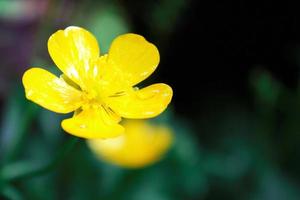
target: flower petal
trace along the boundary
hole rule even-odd
[[[22,81],[25,88],[26,98],[40,105],[45,108],[58,113],[68,113],[73,111],[81,106],[82,102],[81,103],[82,98],[81,97],[82,93],[74,88],[68,85],[62,78],[58,78],[51,73],[43,69],[39,68],[31,68],[24,73]]]
[[[118,136],[123,133],[124,129],[121,125],[119,125],[117,121],[109,116],[107,111],[101,107],[99,108],[89,108],[82,111],[78,114],[72,117],[73,118],[66,119],[62,121],[62,128],[67,132],[71,134],[79,137],[91,139],[94,138],[109,138]]]
[[[63,30],[59,30],[53,34],[51,36],[48,41],[48,50],[51,57],[59,69],[73,81],[82,87],[84,86],[83,80],[85,76],[91,72],[98,72],[98,67],[95,63],[99,57],[100,51],[96,38],[92,34],[86,30],[79,27],[71,26]]]
[[[108,56],[108,60],[112,65],[111,69],[113,74],[116,69],[121,71],[126,77],[127,81],[133,86],[147,78],[156,68],[159,62],[159,54],[158,50],[155,45],[145,40],[145,38],[139,35],[130,33],[131,34],[125,34],[118,37],[114,40],[110,48]]]
[[[170,102],[172,97],[173,92],[171,87],[162,83],[154,84],[140,90],[127,92],[125,94],[118,96],[112,96],[107,100],[110,107],[121,116],[127,118],[148,118],[156,116],[165,110],[167,106]]]
[[[89,146],[93,152],[101,159],[114,164],[125,167],[130,168],[139,168],[147,166],[157,161],[162,158],[162,157],[170,147],[173,141],[173,137],[172,130],[167,127],[168,126],[150,124],[143,120],[128,120],[123,124],[125,128],[125,134],[115,138],[110,138],[105,140],[99,139],[87,140]]]

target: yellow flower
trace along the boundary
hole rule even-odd
[[[111,163],[121,166],[129,168],[137,168],[146,166],[158,161],[171,145],[173,136],[171,130],[167,127],[162,125],[158,126],[152,125],[144,120],[129,120],[124,124],[125,130],[125,134],[115,138],[103,139],[94,139],[88,140],[88,145],[92,151],[99,158]]]
[[[172,99],[172,91],[171,87],[165,84],[161,83],[154,84],[139,90],[135,85],[147,78],[156,68],[159,62],[159,53],[156,47],[147,41],[140,35],[130,33],[119,36],[112,43],[108,53],[100,56],[100,50],[96,38],[89,32],[83,28],[71,26],[63,30],[59,30],[50,36],[48,43],[48,50],[51,57],[54,62],[63,73],[59,78],[44,69],[38,68],[32,68],[26,71],[23,77],[23,83],[27,98],[45,108],[58,113],[67,113],[75,111],[73,118],[63,120],[61,124],[63,129],[67,132],[76,136],[86,138],[105,138],[119,136],[125,129],[119,124],[121,117],[128,118],[148,118],[153,117],[163,112]]]

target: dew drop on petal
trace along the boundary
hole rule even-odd
[[[81,129],[88,127],[84,124],[82,124],[78,127],[83,128]]]

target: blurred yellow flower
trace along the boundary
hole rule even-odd
[[[125,134],[115,138],[103,139],[92,139],[88,140],[88,145],[92,151],[96,154],[96,156],[105,161],[121,166],[129,168],[138,168],[146,166],[151,164],[159,160],[162,156],[168,150],[172,143],[173,136],[172,132],[168,127],[160,125],[152,125],[144,120],[129,120],[124,123],[125,130]]]
[[[171,87],[165,84],[161,83],[154,84],[139,90],[135,85],[147,78],[156,68],[159,62],[159,52],[155,46],[147,41],[140,35],[130,33],[119,36],[113,41],[108,54],[100,56],[100,50],[96,38],[89,32],[83,28],[71,26],[63,30],[59,30],[50,36],[48,43],[48,50],[51,57],[57,66],[63,73],[59,78],[44,69],[38,68],[32,68],[26,71],[23,77],[23,83],[27,98],[45,108],[58,113],[67,113],[75,111],[73,118],[62,120],[62,128],[67,132],[76,136],[86,138],[107,138],[117,136],[124,132],[124,128],[119,124],[121,117],[138,119],[154,117],[164,111],[167,106],[170,102],[172,97],[172,91]]]

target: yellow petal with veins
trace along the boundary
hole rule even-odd
[[[155,45],[145,40],[145,38],[139,35],[130,33],[129,34],[125,34],[118,37],[114,40],[109,50],[108,57],[108,61],[111,65],[111,74],[116,73],[116,71],[120,71],[120,75],[121,74],[126,77],[126,80],[133,86],[147,78],[156,68],[159,62],[159,53]]]
[[[59,30],[50,36],[48,43],[48,50],[51,57],[59,69],[73,81],[82,87],[87,87],[84,81],[94,77],[90,76],[98,76],[98,67],[99,67],[96,63],[99,57],[100,51],[96,38],[92,34],[86,30],[79,27],[71,26],[63,30]]]
[[[154,84],[144,88],[140,90],[134,91],[135,90],[125,92],[123,95],[116,96],[112,96],[109,98],[107,100],[108,105],[117,113],[121,116],[127,118],[132,118],[136,119],[141,118],[148,118],[153,117],[158,115],[166,109],[171,100],[173,92],[171,87],[167,85],[162,83],[157,83],[159,84]]]
[[[137,168],[144,167],[153,163],[160,159],[169,148],[172,143],[173,136],[171,131],[168,127],[160,125],[154,125],[150,124],[143,120],[127,120],[124,124],[125,130],[125,134],[120,136],[116,138],[102,139],[98,139],[88,140],[88,144],[91,149],[99,158],[111,163],[121,166],[129,168]]]
[[[101,107],[98,108],[89,108],[85,109],[71,118],[62,121],[62,126],[65,131],[71,134],[79,137],[91,139],[92,138],[106,138],[115,137],[123,133],[124,129],[121,125],[118,124],[119,120],[117,117],[108,115],[113,114]]]
[[[57,77],[51,73],[43,69],[39,68],[31,68],[24,73],[22,81],[24,86],[27,99],[32,101],[49,110],[59,113],[68,113],[73,111],[80,107],[82,103],[82,93],[69,85],[61,78]]]

